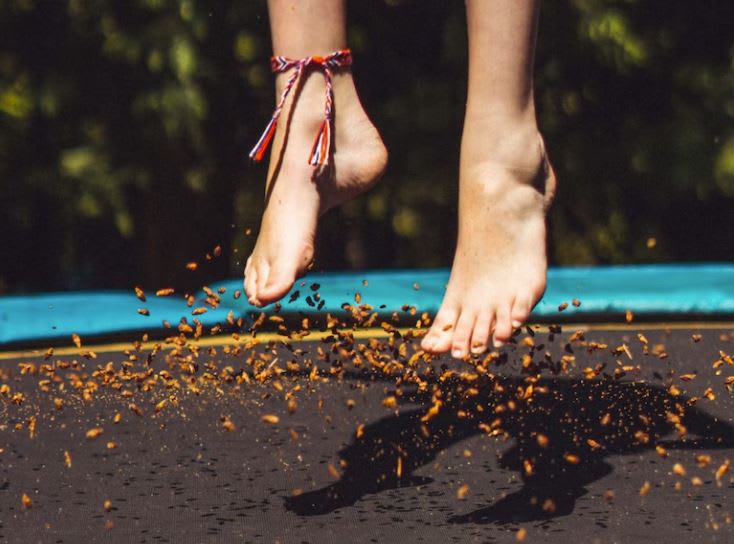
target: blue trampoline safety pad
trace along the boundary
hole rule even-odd
[[[22,296],[12,296],[0,297],[0,344],[58,338],[68,338],[75,333],[83,337],[101,336],[134,331],[163,329],[163,320],[167,320],[175,327],[184,315],[191,324],[191,310],[182,298],[163,298],[149,297],[146,302],[139,301],[133,292],[95,292],[47,293]],[[211,310],[197,317],[205,326],[226,320],[228,309]],[[148,309],[151,315],[145,316],[137,313],[140,308]]]
[[[696,264],[557,268],[549,270],[547,292],[533,311],[533,318],[548,320],[560,318],[558,306],[566,301],[569,305],[562,315],[564,319],[613,318],[630,310],[637,316],[653,315],[657,317],[712,316],[734,315],[734,264]],[[83,337],[108,335],[133,331],[160,331],[164,319],[175,326],[183,316],[192,321],[191,310],[180,297],[157,298],[151,295],[144,304],[131,291],[60,293],[0,297],[0,344],[69,337],[74,332]],[[343,303],[354,303],[355,293],[360,293],[362,302],[384,312],[400,311],[404,305],[415,306],[419,312],[436,313],[448,282],[449,270],[441,269],[313,273],[298,281],[289,295],[282,300],[281,314],[341,312]],[[234,291],[243,289],[241,279],[210,284],[211,289],[225,288],[220,306],[196,317],[205,327],[224,322],[229,311],[236,317],[245,317],[261,310],[250,305],[244,296],[234,299]],[[137,310],[143,307],[149,310],[150,316],[140,315]],[[578,298],[582,305],[576,307],[570,303]]]

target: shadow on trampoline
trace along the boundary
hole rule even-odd
[[[480,523],[503,524],[546,520],[572,514],[578,498],[588,493],[585,486],[611,473],[614,468],[604,460],[611,456],[639,453],[659,445],[667,449],[716,449],[734,447],[734,428],[689,404],[690,398],[670,395],[663,387],[642,383],[572,379],[543,379],[534,384],[535,392],[530,401],[520,399],[527,385],[521,378],[497,379],[471,391],[465,383],[439,383],[444,404],[436,416],[425,422],[421,419],[431,402],[430,395],[404,394],[405,401],[419,403],[423,407],[387,417],[365,427],[363,436],[342,450],[339,457],[347,464],[340,479],[332,485],[285,499],[285,508],[299,515],[310,516],[327,514],[339,508],[353,505],[366,495],[396,488],[430,483],[432,479],[413,475],[414,471],[431,462],[440,451],[490,428],[501,428],[514,444],[498,458],[501,468],[519,472],[523,482],[522,488],[481,509],[448,518],[448,523]],[[398,457],[401,461],[402,475],[397,474]]]

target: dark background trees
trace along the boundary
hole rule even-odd
[[[272,105],[267,14],[264,2],[244,0],[0,0],[0,208],[3,234],[0,240],[0,293],[62,289],[173,285],[190,288],[207,279],[238,275],[255,237],[244,235],[245,228],[256,230],[262,205],[264,167],[250,167],[247,154],[266,122]],[[734,223],[734,1],[721,0],[548,0],[544,1],[537,55],[536,84],[540,123],[562,184],[551,216],[550,260],[558,265],[730,259],[734,249],[731,227]],[[448,267],[453,250],[458,146],[465,98],[466,44],[463,2],[436,0],[355,0],[349,3],[350,44],[356,56],[355,72],[367,110],[379,126],[391,152],[391,164],[381,187],[325,218],[316,268]],[[183,268],[192,259],[203,264],[195,275]],[[223,247],[222,257],[205,260],[216,245]]]

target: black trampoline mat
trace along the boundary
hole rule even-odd
[[[720,352],[734,352],[733,330],[662,329],[645,331],[648,355],[634,330],[586,332],[585,343],[565,344],[569,334],[535,333],[533,355],[543,368],[531,394],[521,366],[527,345],[508,346],[507,357],[486,367],[494,378],[457,375],[476,371],[471,365],[446,358],[433,362],[436,373],[423,376],[427,391],[374,369],[363,359],[359,368],[331,353],[331,364],[319,363],[319,376],[302,363],[331,345],[311,342],[258,348],[270,352],[267,364],[283,371],[259,384],[244,354],[202,353],[194,360],[197,389],[167,387],[159,371],[169,368],[164,350],[151,359],[149,375],[123,381],[120,390],[103,385],[105,364],[117,369],[128,356],[123,353],[99,353],[96,359],[68,356],[0,361],[8,390],[0,398],[0,542],[132,542],[136,543],[261,542],[301,543],[360,542],[515,542],[521,529],[525,542],[732,542],[733,470],[723,473],[727,462],[734,459],[734,402],[724,380],[734,372]],[[55,368],[56,382],[37,367],[76,360],[79,367]],[[563,354],[576,356],[570,373],[554,373]],[[140,351],[130,371],[145,372],[146,351]],[[438,390],[443,403],[433,417],[426,417]],[[385,350],[404,362],[413,353],[400,354],[398,344]],[[20,372],[20,362],[35,362],[37,374]],[[86,401],[82,393],[92,380],[99,386]],[[249,383],[232,377],[248,368]],[[289,414],[287,398],[292,395],[298,406]],[[93,428],[104,429],[95,439],[85,436]],[[277,415],[278,423],[262,421],[263,415]],[[32,508],[22,506],[23,493],[32,500]],[[26,397],[19,405],[12,402],[16,392]],[[27,422],[37,418],[33,439]],[[457,372],[441,376],[441,364]],[[55,409],[54,397],[63,399],[63,409]],[[590,341],[609,344],[593,350]],[[234,423],[227,431],[222,417]],[[625,342],[631,353],[617,350]]]

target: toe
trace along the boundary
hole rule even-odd
[[[457,322],[452,341],[452,356],[455,358],[462,358],[469,354],[469,344],[471,339],[472,331],[476,321],[476,313],[468,309],[462,309],[461,314]]]
[[[433,323],[429,332],[424,338],[421,345],[424,350],[435,353],[447,352],[450,346],[454,328],[458,315],[458,310],[451,306],[442,306]]]
[[[262,295],[265,290],[267,283],[270,270],[269,264],[264,259],[252,264],[255,271],[255,276],[256,286],[255,284],[256,297],[255,302],[259,305],[265,304],[266,302]]]
[[[482,353],[487,350],[487,345],[492,325],[493,315],[487,308],[487,310],[480,312],[477,317],[471,337],[471,353],[476,354]]]
[[[510,304],[505,303],[497,308],[496,319],[496,323],[494,333],[494,345],[497,349],[501,347],[510,339],[512,332],[512,327],[510,313]]]
[[[252,262],[252,257],[249,257],[245,269],[244,286],[245,292],[248,300],[251,304],[255,304],[257,301],[257,275],[256,268]]]
[[[526,299],[517,299],[514,303],[511,312],[511,323],[513,328],[517,328],[526,323],[530,315],[532,305],[530,301]]]

